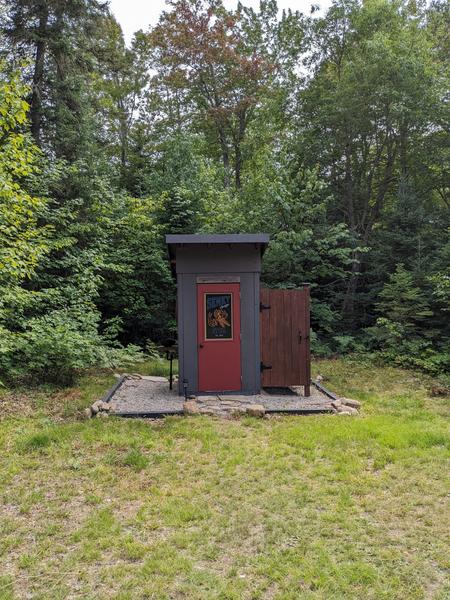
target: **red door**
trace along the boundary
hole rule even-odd
[[[208,283],[197,285],[198,333],[198,363],[199,391],[205,392],[236,391],[241,389],[240,322],[240,283]]]

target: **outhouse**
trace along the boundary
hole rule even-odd
[[[265,234],[194,235],[167,235],[166,240],[173,269],[176,274],[177,286],[178,351],[179,357],[179,393],[238,392],[252,394],[259,392],[261,384],[259,323],[260,315],[260,284],[261,258],[269,242],[269,236]]]
[[[255,234],[207,235],[166,235],[172,269],[177,281],[177,305],[179,372],[179,394],[226,393],[258,394],[263,387],[305,386],[305,393],[309,396],[309,286],[304,286],[298,290],[282,290],[260,289],[261,260],[269,241],[269,234]]]

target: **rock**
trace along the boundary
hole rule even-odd
[[[265,413],[265,409],[263,405],[257,404],[252,404],[246,407],[246,413],[251,416],[260,418],[264,417]]]
[[[104,411],[108,412],[111,410],[111,406],[109,403],[105,402],[102,400],[96,400],[98,401],[94,402],[91,408],[91,411],[96,414],[99,412]]]
[[[92,412],[91,407],[89,407],[85,409],[84,412],[85,415],[88,419],[92,417]]]
[[[97,413],[97,418],[104,418],[109,417],[109,413],[104,411],[101,411]]]
[[[340,411],[342,408],[342,402],[340,399],[336,399],[331,402],[332,409],[333,408],[338,411]]]
[[[123,376],[117,373],[114,373],[113,376],[117,379],[119,379]]]
[[[344,398],[340,398],[341,403],[346,406],[354,408],[359,408],[361,407],[361,403],[359,401],[352,399],[342,397]]]
[[[195,401],[189,401],[189,400],[184,402],[183,406],[183,410],[185,414],[191,414],[191,415],[200,413],[200,409]]]
[[[209,407],[205,406],[198,409],[198,412],[201,414],[214,415],[216,414],[221,411],[217,408],[219,407]]]
[[[319,374],[316,377],[316,382],[320,382],[319,383],[323,381],[323,376]]]
[[[245,404],[253,404],[257,403],[257,399],[253,396],[249,395],[231,394],[233,395],[226,394],[218,396],[221,402],[228,402],[230,401],[234,403]],[[217,399],[217,395],[216,398]]]
[[[343,404],[339,410],[338,409],[338,414],[342,414],[343,413],[353,415],[358,415],[359,413],[357,409],[349,406],[344,405]]]
[[[431,387],[430,391],[430,395],[436,397],[442,396],[446,396],[450,395],[450,389],[447,387],[443,385],[436,384]]]
[[[336,413],[339,416],[343,416],[341,415],[348,416],[352,416],[352,413],[350,411],[346,410],[343,410]]]
[[[190,395],[189,394],[188,399],[192,400],[196,400],[198,398],[194,395]]]

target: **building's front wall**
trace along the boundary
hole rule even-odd
[[[197,328],[197,279],[228,277],[235,279],[239,278],[241,298],[241,359],[242,393],[258,393],[260,389],[260,350],[259,327],[259,304],[261,259],[260,248],[253,244],[243,244],[231,245],[221,244],[215,245],[178,246],[176,252],[176,261],[178,296],[179,379],[179,392],[184,394],[183,380],[187,380],[189,394],[198,392],[198,351]]]

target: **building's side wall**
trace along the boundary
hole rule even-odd
[[[198,377],[197,336],[197,297],[196,278],[191,274],[184,274],[177,274],[178,288],[178,326],[179,362],[179,390],[181,395],[184,395],[183,380],[187,378],[188,384],[187,393],[195,393],[197,390]]]
[[[179,393],[183,394],[183,378],[188,382],[187,393],[197,393],[198,384],[197,300],[197,277],[239,276],[241,295],[241,352],[242,392],[247,393],[258,393],[260,388],[259,290],[259,282],[261,263],[260,250],[250,245],[244,248],[236,247],[228,247],[194,248],[190,247],[178,248],[177,255],[178,310],[179,362]]]

